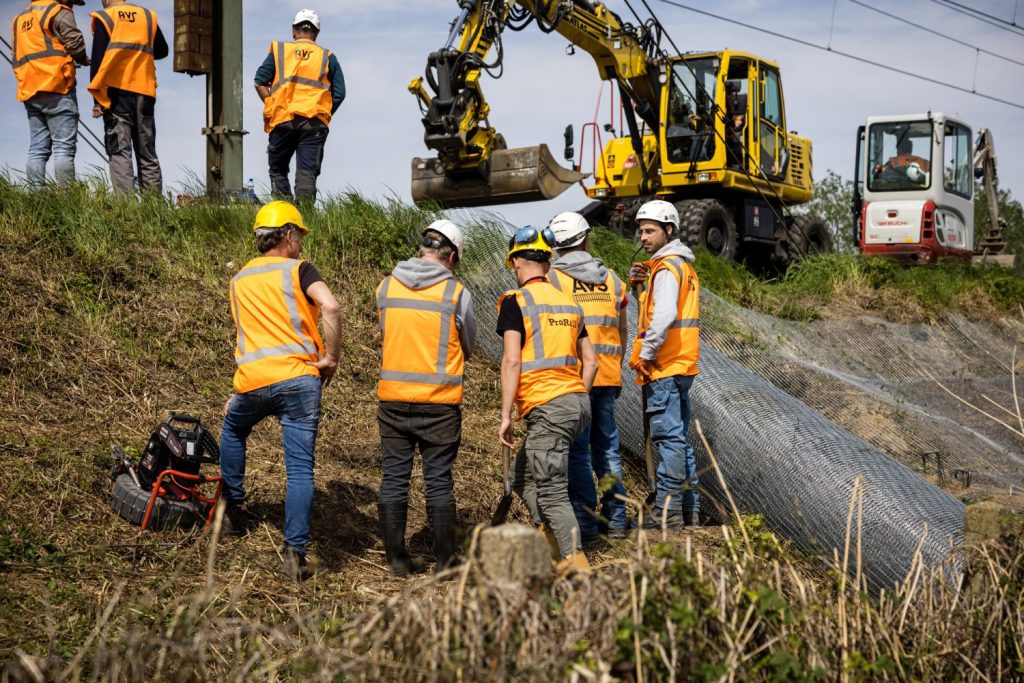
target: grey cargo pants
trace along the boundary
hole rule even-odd
[[[567,474],[569,446],[591,420],[590,400],[587,393],[573,393],[561,396],[532,409],[525,418],[527,428],[526,439],[512,466],[513,489],[523,499],[535,523],[546,522],[557,539],[562,557],[566,557],[581,549],[580,531],[569,499]]]
[[[115,190],[125,194],[134,194],[136,177],[132,161],[133,147],[137,163],[139,189],[162,193],[162,174],[156,152],[155,109],[155,98],[120,90],[112,99],[111,109],[103,113],[106,150],[109,156],[110,179]]]

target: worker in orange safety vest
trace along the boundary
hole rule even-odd
[[[581,532],[584,549],[599,545],[601,533],[613,538],[624,538],[632,524],[627,518],[624,500],[627,494],[623,486],[619,436],[615,414],[615,403],[621,391],[621,370],[627,334],[626,309],[628,298],[625,286],[618,276],[590,253],[590,225],[580,213],[564,212],[554,217],[549,224],[557,242],[556,246],[557,257],[549,274],[549,282],[562,292],[571,294],[584,313],[584,323],[598,359],[598,372],[589,394],[591,406],[591,422],[570,446],[568,466],[569,495]],[[603,493],[599,510],[594,475],[600,480],[609,475],[614,481]]]
[[[90,91],[94,99],[93,117],[103,119],[111,182],[116,191],[126,194],[134,193],[137,184],[139,190],[157,193],[162,192],[162,173],[156,150],[155,108],[157,85],[155,61],[168,57],[169,47],[159,26],[156,13],[151,9],[121,0],[103,0],[104,9],[91,13],[93,38]]]
[[[376,289],[376,302],[383,338],[378,399],[378,420],[382,449],[382,479],[377,507],[386,557],[393,575],[404,576],[421,569],[410,557],[405,546],[409,485],[415,451],[418,445],[422,459],[427,518],[432,531],[437,571],[443,571],[455,563],[456,502],[454,497],[452,470],[461,442],[464,361],[474,352],[476,325],[470,293],[452,275],[465,251],[462,230],[450,220],[432,221],[422,232],[417,257],[400,262]]]
[[[299,211],[288,202],[272,201],[259,210],[253,224],[259,256],[249,261],[231,280],[230,303],[236,330],[234,393],[225,405],[220,448],[227,532],[235,534],[245,533],[258,521],[248,506],[244,484],[247,438],[255,426],[266,417],[276,416],[281,426],[287,484],[284,509],[285,513],[283,558],[285,575],[299,582],[311,573],[306,553],[314,491],[314,452],[321,412],[322,387],[328,386],[338,367],[342,320],[340,306],[317,270],[311,263],[299,258],[307,227]],[[320,335],[317,324],[322,313],[324,325],[324,339]]]
[[[651,440],[660,457],[656,473],[656,501],[644,523],[646,528],[660,528],[663,524],[673,530],[698,525],[700,508],[695,457],[687,438],[690,410],[689,391],[698,372],[699,346],[699,282],[693,266],[693,252],[679,240],[679,215],[674,205],[664,200],[653,200],[642,205],[637,213],[638,232],[642,247],[652,258],[644,263],[634,264],[630,274],[631,282],[642,282],[637,328],[629,365],[636,373],[636,382],[642,386],[646,421],[648,420]]]
[[[580,530],[569,499],[567,472],[569,447],[590,421],[590,403],[588,395],[598,371],[598,361],[584,322],[584,314],[571,295],[558,290],[547,280],[556,239],[549,228],[526,227],[518,229],[511,239],[505,265],[514,270],[519,288],[508,292],[499,299],[497,330],[504,346],[501,367],[501,421],[498,433],[501,444],[514,449],[513,405],[526,425],[525,441],[511,467],[512,487],[525,502],[535,523],[544,525],[550,532],[557,572],[589,571],[589,563],[582,549]]]
[[[76,25],[72,5],[84,5],[84,0],[33,0],[12,21],[12,59],[17,88],[17,100],[23,102],[29,119],[30,139],[26,175],[29,186],[38,187],[44,183],[46,162],[53,156],[56,180],[62,183],[74,180],[79,114],[77,99],[75,67],[89,65],[83,35]]]
[[[296,156],[295,199],[301,202],[315,200],[319,175],[331,118],[346,97],[344,77],[338,59],[331,51],[316,44],[321,25],[319,15],[309,8],[298,11],[293,21],[291,42],[274,41],[255,76],[256,90],[264,104],[264,128],[269,135],[268,146],[269,174],[273,195],[291,199],[292,191],[288,176],[292,158]]]

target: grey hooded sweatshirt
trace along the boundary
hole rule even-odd
[[[424,289],[455,276],[445,266],[430,260],[416,257],[398,263],[391,274],[405,286],[415,290]],[[473,310],[472,298],[469,290],[464,287],[456,303],[455,320],[464,356],[468,360],[474,350],[477,326]]]
[[[553,268],[561,271],[577,280],[592,284],[603,284],[608,276],[608,270],[604,265],[602,260],[585,251],[573,251],[563,254],[552,264]]]
[[[660,347],[664,342],[667,331],[675,318],[678,306],[679,286],[675,278],[668,271],[659,271],[651,285],[654,307],[651,322],[645,334],[640,353],[640,358],[646,360],[654,360]],[[670,242],[652,256],[652,260],[661,257],[673,255],[679,256],[690,264],[694,263],[694,255],[690,248],[677,239]]]

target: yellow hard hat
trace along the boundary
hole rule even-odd
[[[276,229],[291,224],[299,228],[304,234],[309,232],[299,211],[292,203],[281,200],[275,200],[266,204],[257,212],[254,222],[254,232],[263,229]]]
[[[554,234],[550,228],[538,228],[531,226],[526,226],[518,229],[510,240],[508,252],[506,256],[506,264],[507,268],[513,268],[512,257],[518,254],[522,257],[535,261],[549,261],[553,253],[553,246],[556,242]]]

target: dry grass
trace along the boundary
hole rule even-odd
[[[386,571],[374,516],[379,477],[374,395],[378,346],[371,291],[390,262],[409,251],[403,235],[424,216],[407,207],[377,206],[346,196],[311,217],[310,256],[346,305],[345,364],[325,397],[312,534],[319,570],[314,580],[297,587],[278,576],[284,478],[277,426],[264,424],[251,440],[249,486],[257,511],[266,519],[257,532],[238,540],[203,532],[144,533],[120,520],[109,507],[109,445],[140,445],[167,411],[187,409],[216,428],[220,406],[230,389],[232,334],[225,283],[248,256],[247,226],[252,209],[169,208],[156,201],[126,202],[84,188],[29,196],[0,182],[0,317],[0,581],[0,657],[3,680],[175,678],[179,679],[498,680],[732,678],[766,680],[1022,677],[1024,554],[1020,546],[992,545],[974,556],[968,591],[916,567],[906,585],[880,598],[868,597],[841,567],[857,567],[855,548],[826,564],[795,557],[758,523],[624,543],[592,558],[600,569],[590,580],[545,582],[511,591],[487,584],[470,562],[450,580],[393,580]],[[467,534],[489,516],[501,488],[495,429],[498,378],[490,362],[476,358],[467,372],[464,442],[456,473],[459,520]],[[415,482],[409,533],[414,552],[429,557],[420,481]]]

